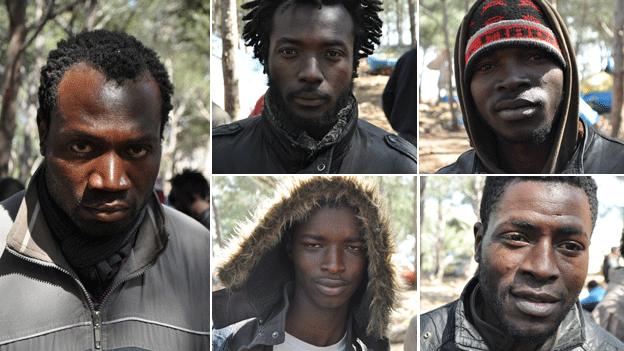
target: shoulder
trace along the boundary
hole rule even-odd
[[[476,155],[474,149],[471,149],[461,154],[455,162],[440,169],[434,173],[441,174],[470,174],[475,173],[475,161]]]
[[[452,302],[425,313],[420,316],[420,326],[421,350],[437,350],[450,339],[454,339],[454,315],[458,300]]]
[[[358,122],[358,129],[365,135],[373,141],[376,146],[385,148],[396,153],[397,156],[410,158],[415,164],[417,161],[417,150],[415,146],[404,139],[394,134],[388,132],[366,121],[360,119]]]
[[[245,320],[217,329],[213,329],[211,333],[212,335],[212,350],[217,351],[222,351],[230,350],[230,344],[237,333],[246,326],[250,325],[254,320],[254,318],[250,318],[252,319]]]
[[[226,124],[214,127],[212,131],[213,138],[222,138],[233,137],[240,134],[247,129],[252,128],[256,125],[261,121],[261,117],[259,116],[257,117],[249,117],[241,120]]]
[[[206,269],[208,269],[208,259],[210,250],[209,241],[210,237],[209,232],[206,228],[197,221],[190,217],[168,206],[163,206],[163,212],[165,219],[165,225],[169,238],[170,243],[175,250],[180,252],[174,254],[182,256],[179,258],[186,257],[187,261],[201,262],[206,263]]]
[[[586,129],[583,162],[583,169],[584,173],[624,173],[624,143],[620,141],[602,134],[589,124],[585,123]]]
[[[592,320],[592,318],[584,318],[585,325],[586,343],[589,350],[614,351],[624,350],[624,343],[623,343]]]

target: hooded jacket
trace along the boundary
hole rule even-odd
[[[137,234],[135,245],[99,304],[95,302],[63,255],[42,214],[36,187],[32,181],[27,190],[13,196],[0,204],[0,351],[43,350],[81,351],[92,350],[207,350],[209,346],[209,300],[207,294],[210,288],[209,267],[209,235],[206,229],[189,217],[173,209],[161,206],[154,195],[148,202],[146,214]]]
[[[289,194],[279,198],[267,211],[248,224],[248,230],[242,230],[243,240],[229,260],[217,270],[225,289],[213,292],[213,350],[270,350],[273,346],[284,342],[285,318],[289,302],[288,292],[294,278],[292,263],[288,257],[283,243],[294,224],[303,222],[317,209],[329,203],[354,209],[361,228],[367,252],[367,269],[362,285],[361,298],[352,297],[347,335],[353,350],[361,349],[362,343],[371,351],[389,350],[388,340],[384,337],[395,298],[396,283],[390,257],[392,249],[388,221],[381,208],[377,192],[354,178],[336,177],[322,177],[303,181],[292,189]]]
[[[483,337],[467,316],[467,308],[469,298],[477,285],[479,279],[473,278],[467,285],[458,300],[421,315],[420,322],[420,351],[435,351],[478,350],[483,351],[508,349],[505,345],[488,346]],[[578,301],[566,316],[559,326],[553,351],[619,351],[624,350],[624,344],[600,327],[584,314]]]
[[[558,113],[552,128],[553,142],[551,150],[543,150],[549,155],[541,173],[624,173],[624,144],[599,134],[590,126],[579,121],[579,79],[573,46],[563,20],[546,0],[533,0],[541,9],[557,39],[565,63],[562,99],[559,106]],[[466,70],[465,54],[468,37],[470,20],[482,1],[477,1],[464,17],[456,37],[454,66],[457,90],[464,122],[472,149],[462,154],[456,162],[437,171],[437,173],[507,173],[501,169],[497,160],[497,142],[495,133],[480,116],[472,96]]]
[[[305,142],[301,140],[301,134],[294,136],[276,123],[270,103],[265,102],[265,107],[261,116],[249,118],[213,128],[212,132],[213,152],[213,174],[286,173],[325,174],[377,174],[381,173],[392,174],[417,174],[416,148],[399,136],[388,133],[370,123],[358,119],[358,109],[353,96],[352,106],[345,120],[346,124],[318,143]],[[265,99],[270,96],[267,92]]]

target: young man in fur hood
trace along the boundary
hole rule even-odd
[[[355,178],[325,177],[307,180],[294,187],[289,195],[276,202],[255,224],[234,255],[219,270],[219,277],[226,288],[213,293],[213,350],[317,350],[320,346],[325,350],[389,350],[388,340],[384,336],[395,297],[396,285],[390,259],[392,248],[388,221],[380,207],[380,201],[376,190],[359,182]]]
[[[455,49],[455,75],[459,99],[468,136],[473,149],[462,154],[455,163],[438,170],[440,173],[624,173],[624,144],[601,135],[590,125],[579,118],[579,81],[573,46],[563,21],[554,8],[546,0],[478,0],[465,16],[458,32]]]

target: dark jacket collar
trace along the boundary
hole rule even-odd
[[[278,113],[277,108],[270,100],[272,95],[268,92],[265,96],[265,107],[262,114],[264,129],[267,134],[267,140],[281,163],[289,173],[296,173],[310,164],[322,153],[330,152],[330,173],[336,173],[350,145],[351,140],[357,127],[358,115],[357,101],[352,94],[349,98],[349,104],[338,113],[338,121],[326,135],[319,141],[314,140],[305,132],[298,129],[288,122],[288,116]]]

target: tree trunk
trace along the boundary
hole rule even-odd
[[[214,229],[216,234],[217,240],[217,245],[222,249],[224,245],[221,232],[221,226],[219,217],[218,212],[218,208],[213,198],[211,205],[214,221]]]
[[[418,218],[420,218],[420,223],[422,223],[422,194],[424,190],[425,183],[424,178],[425,177],[421,178],[420,191],[419,191],[418,178],[413,176],[413,200],[412,229],[415,237],[414,246],[414,271],[418,275],[418,244],[418,225],[419,223]],[[418,279],[418,276],[416,278]]]
[[[402,22],[403,18],[402,9],[402,4],[401,0],[396,0],[396,26],[398,38],[398,45],[403,45],[403,29]]]
[[[446,67],[448,71],[447,80],[447,93],[449,106],[451,114],[452,124],[453,130],[459,130],[459,125],[458,120],[456,116],[455,105],[453,99],[454,94],[453,89],[452,80],[453,82],[452,62],[450,42],[450,38],[448,26],[448,13],[447,4],[446,0],[441,0],[443,11],[443,21],[444,39],[446,51],[447,59],[447,65]]]
[[[235,60],[238,35],[236,8],[236,0],[224,0],[221,2],[222,8],[222,19],[221,23],[222,45],[222,66],[224,86],[224,109],[230,116],[234,120],[238,119],[239,109],[238,76],[237,78],[236,64]]]
[[[409,21],[410,23],[410,31],[411,45],[413,48],[417,48],[417,28],[416,15],[417,11],[416,4],[416,0],[408,0]]]
[[[616,0],[615,3],[614,30],[614,44],[613,48],[614,64],[613,102],[611,116],[612,131],[611,135],[616,138],[619,133],[623,116],[622,115],[622,105],[624,97],[624,55],[623,51],[624,37],[624,0]]]
[[[27,1],[23,0],[6,0],[6,5],[9,17],[9,31],[8,35],[9,41],[6,54],[6,58],[4,66],[5,70],[2,80],[1,90],[2,96],[2,101],[0,109],[0,177],[4,177],[8,175],[8,166],[11,155],[11,148],[16,126],[15,118],[17,105],[16,100],[21,81],[21,76],[20,72],[23,62],[22,49],[24,45],[27,32],[25,20]]]
[[[443,205],[443,200],[441,196],[438,200],[438,215],[437,221],[438,227],[436,235],[435,252],[436,281],[440,282],[443,279],[445,267],[444,256],[444,239],[446,226],[445,225],[445,221]]]

